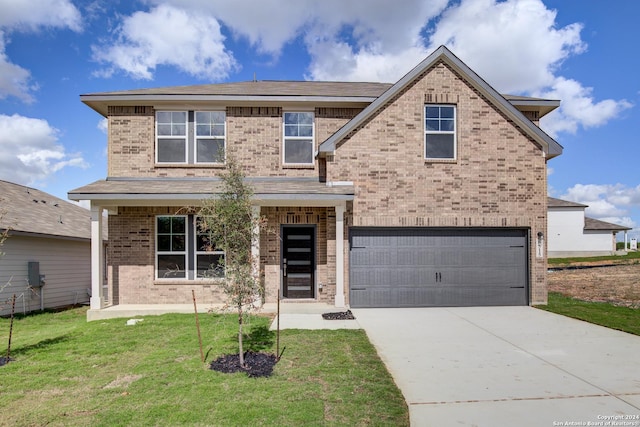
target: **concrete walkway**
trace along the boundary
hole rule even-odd
[[[364,329],[404,395],[410,410],[411,424],[416,426],[510,426],[609,425],[640,426],[640,337],[601,327],[529,307],[475,307],[471,308],[358,309],[352,310],[358,322]]]

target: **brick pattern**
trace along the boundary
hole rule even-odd
[[[222,165],[155,165],[155,110],[150,106],[131,107],[127,106],[109,107],[109,134],[108,175],[114,177],[216,177],[223,171]],[[246,176],[257,177],[318,177],[318,162],[313,166],[293,167],[283,165],[282,156],[283,132],[282,121],[283,109],[279,107],[228,107],[226,111],[227,119],[227,155],[233,156],[243,168]],[[361,109],[347,108],[318,108],[315,112],[316,147],[358,113]]]
[[[327,180],[354,181],[356,194],[349,220],[352,226],[494,227],[530,228],[532,237],[539,231],[546,232],[546,199],[547,190],[545,158],[541,149],[450,68],[441,63],[428,70],[423,77],[402,92],[349,139],[338,146],[335,155],[327,160]],[[453,161],[425,161],[424,156],[424,138],[423,111],[425,103],[451,103],[457,105],[457,159]],[[531,299],[533,303],[546,303],[546,259],[536,257],[536,238],[531,237]]]
[[[265,285],[266,297],[266,302],[275,302],[281,286],[281,225],[316,225],[316,284],[322,284],[322,290],[316,291],[316,300],[322,302],[333,303],[335,295],[335,212],[333,208],[301,207],[261,207],[261,213],[267,220],[267,226],[261,231],[260,246],[260,275]],[[330,218],[331,214],[333,219],[332,225]]]

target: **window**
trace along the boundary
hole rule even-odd
[[[165,215],[156,217],[156,279],[186,279],[190,280],[206,278],[217,278],[224,277],[224,261],[225,255],[223,251],[210,244],[207,232],[199,227],[198,217],[193,215],[182,215],[170,216]]]
[[[163,163],[196,164],[203,163],[224,163],[225,159],[226,131],[226,113],[222,111],[156,111],[156,163]]]
[[[186,224],[187,217],[183,216],[157,216],[156,238],[157,254],[157,278],[185,278],[187,269],[186,254],[187,231]]]
[[[224,163],[225,155],[225,138],[226,134],[225,123],[225,112],[219,111],[212,111],[210,112],[195,112],[195,153],[196,163]]]
[[[286,112],[284,115],[284,137],[283,160],[285,164],[313,164],[314,138],[314,113],[310,112]]]
[[[165,111],[158,111],[156,114],[156,131],[157,145],[156,154],[158,163],[187,163],[187,112]]]
[[[200,219],[196,217],[196,225],[195,232],[196,236],[194,249],[196,256],[196,278],[217,278],[224,277],[224,262],[225,256],[223,251],[215,247],[215,244],[212,244],[208,235],[207,231],[202,229]]]
[[[425,105],[425,158],[430,159],[456,159],[456,111],[455,106],[449,105]]]

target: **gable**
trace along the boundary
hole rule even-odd
[[[504,97],[489,85],[472,70],[445,47],[441,46],[368,106],[364,110],[337,132],[320,144],[318,151],[321,156],[334,152],[338,144],[347,139],[370,119],[384,109],[400,94],[410,86],[423,77],[428,70],[441,63],[449,67],[498,109],[502,113],[533,140],[541,146],[547,160],[562,154],[562,146],[538,127]],[[447,100],[429,100],[424,102],[450,102]]]

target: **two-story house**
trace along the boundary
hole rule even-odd
[[[559,101],[501,95],[445,47],[440,47],[396,83],[257,81],[123,91],[81,95],[81,101],[108,119],[108,178],[68,192],[71,199],[91,201],[93,221],[93,289],[90,313],[108,305],[190,303],[193,289],[201,302],[214,304],[223,298],[214,278],[203,278],[206,268],[225,254],[205,251],[198,244],[197,216],[184,209],[219,193],[226,159],[230,155],[240,164],[254,191],[255,213],[267,218],[270,232],[263,232],[254,249],[268,302],[283,300],[324,302],[340,307],[370,307],[523,305],[547,302],[545,241],[547,206],[546,161],[562,153],[562,147],[537,126],[538,119],[559,106]],[[108,213],[109,246],[103,254],[100,233],[105,209]],[[105,265],[107,269],[109,302],[103,296],[102,281]]]

